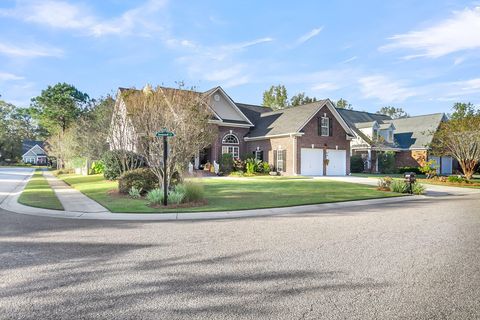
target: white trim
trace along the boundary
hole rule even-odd
[[[252,122],[246,117],[236,105],[235,103],[228,95],[219,85],[218,87],[207,95],[207,97],[209,97],[219,90],[220,90],[226,99],[237,112],[251,125],[249,126],[254,126]],[[221,117],[218,118],[222,119]]]
[[[240,140],[239,139],[236,135],[231,132],[228,133],[227,133],[223,136],[222,140],[222,144],[229,144],[238,145],[240,144]],[[233,142],[225,142],[225,138],[228,136],[232,136],[236,138],[235,139],[237,140],[236,144],[235,142],[231,143]]]
[[[344,130],[346,131],[347,135],[349,134],[355,137],[356,135],[353,130],[349,127],[341,116],[335,108],[330,100],[331,99],[327,99],[325,103],[319,106],[315,112],[308,119],[297,131],[299,131],[303,129],[307,123],[311,121],[316,114],[325,106],[330,110],[333,115],[338,121]]]
[[[254,125],[245,124],[231,123],[215,120],[209,120],[209,123],[219,125],[217,126],[233,127],[246,128],[250,128]]]
[[[31,151],[36,155],[34,156],[38,156],[39,155],[32,150],[32,149],[36,147],[37,146],[46,154],[47,154],[44,149],[37,144],[35,144],[35,145],[31,147],[28,151],[23,154],[22,157],[26,155],[26,154]]]
[[[245,136],[244,141],[249,141],[264,140],[273,138],[284,137],[302,136],[305,134],[302,132],[297,132],[295,133],[288,133],[284,134],[270,135],[255,137],[246,137]]]

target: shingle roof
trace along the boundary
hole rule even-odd
[[[22,154],[24,154],[27,152],[36,145],[40,146],[43,150],[44,148],[44,143],[43,141],[31,140],[24,140],[22,144]],[[43,155],[46,153],[41,153],[43,154],[37,154],[39,155]]]
[[[278,135],[298,132],[302,127],[312,116],[315,113],[326,104],[327,100],[321,100],[316,102],[300,106],[288,108],[276,111],[265,112],[261,112],[254,122],[255,126],[249,133],[247,136],[251,138],[254,137],[260,137],[274,135]]]
[[[396,129],[394,136],[395,141],[399,147],[405,149],[426,148],[432,141],[434,132],[437,130],[441,122],[446,116],[442,113],[432,114],[391,120],[386,122],[393,123]]]

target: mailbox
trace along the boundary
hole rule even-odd
[[[410,183],[415,183],[416,181],[416,174],[413,172],[407,172],[409,173],[405,173],[404,178],[405,178],[405,182]]]
[[[413,172],[408,172],[404,174],[405,184],[406,182],[408,186],[408,190],[410,194],[413,194],[412,186],[416,181],[416,174]]]

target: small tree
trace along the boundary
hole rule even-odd
[[[275,110],[283,109],[289,107],[287,91],[286,87],[283,85],[278,85],[276,86],[271,86],[269,90],[264,91],[263,96],[263,106],[268,107]]]
[[[298,106],[314,102],[318,101],[317,100],[315,97],[311,98],[308,96],[306,96],[304,92],[294,95],[290,100],[290,105],[293,106]]]
[[[406,118],[410,115],[401,108],[397,108],[390,106],[386,106],[388,107],[382,107],[378,112],[377,110],[377,114],[381,114],[390,116],[393,119]]]
[[[353,110],[353,108],[351,104],[346,100],[342,98],[336,102],[336,107],[338,108],[350,110]]]
[[[459,114],[448,121],[441,123],[439,128],[435,133],[431,146],[433,152],[439,155],[446,155],[451,156],[457,160],[465,176],[468,180],[472,178],[476,167],[480,160],[480,114],[476,111]]]
[[[212,114],[205,97],[192,89],[186,90],[181,87],[177,89],[168,89],[161,87],[154,88],[146,87],[143,91],[133,90],[127,91],[123,96],[127,111],[128,119],[131,123],[131,127],[136,138],[136,150],[146,159],[148,166],[161,182],[166,174],[168,186],[174,175],[178,174],[182,175],[188,167],[190,161],[198,151],[209,146],[216,135],[216,128],[209,123]],[[163,172],[163,140],[154,135],[163,128],[167,128],[175,133],[175,137],[169,139],[169,144],[167,166],[167,171]]]

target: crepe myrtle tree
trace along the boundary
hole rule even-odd
[[[178,89],[169,89],[162,87],[153,88],[147,85],[142,91],[134,90],[127,90],[123,97],[127,111],[128,118],[135,133],[137,145],[137,150],[145,159],[152,172],[158,177],[160,183],[165,174],[167,178],[167,186],[170,186],[173,175],[177,173],[181,177],[188,167],[189,163],[198,151],[210,145],[217,133],[217,128],[208,123],[212,116],[212,112],[208,105],[207,98],[192,89],[185,89],[182,84]],[[175,136],[168,141],[168,150],[167,169],[164,173],[163,164],[163,140],[155,136],[156,132],[160,131],[165,128],[174,132]]]
[[[451,156],[457,160],[466,178],[470,180],[474,174],[476,166],[480,161],[480,113],[476,112],[457,117],[453,117],[449,120],[441,123],[439,129],[435,132],[431,147],[433,152],[438,155],[446,155]]]

